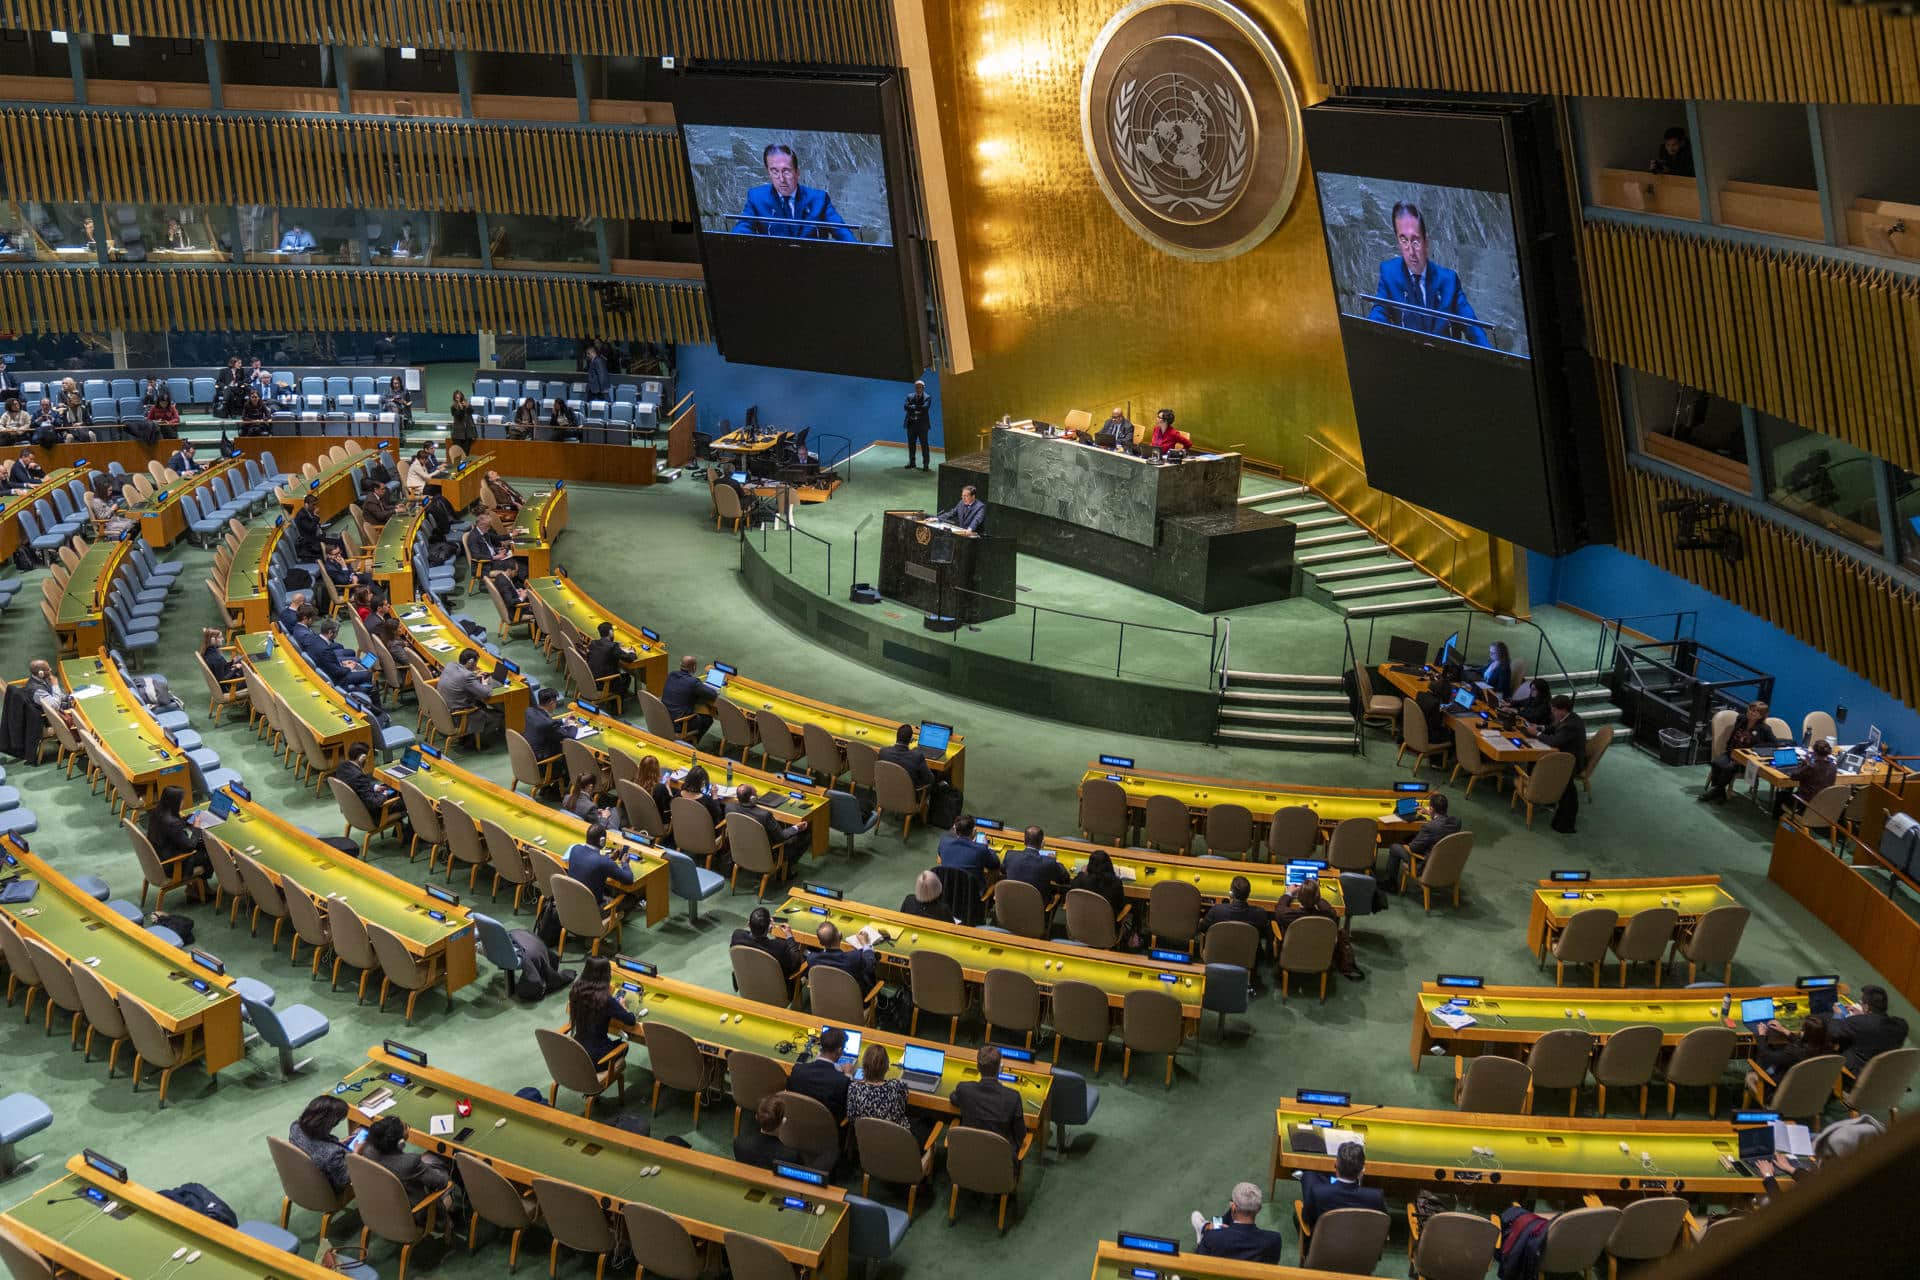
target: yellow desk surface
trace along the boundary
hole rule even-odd
[[[1707,1026],[1732,1026],[1744,1046],[1753,1040],[1739,1019],[1741,1000],[1766,997],[1776,1000],[1776,1019],[1791,1030],[1808,1014],[1808,992],[1795,987],[1767,986],[1703,989],[1612,989],[1494,986],[1470,990],[1425,983],[1416,995],[1410,1051],[1416,1073],[1423,1059],[1436,1044],[1449,1054],[1486,1052],[1485,1046],[1530,1046],[1550,1032],[1570,1027],[1588,1032],[1598,1045],[1625,1026],[1648,1024],[1659,1026],[1666,1046],[1673,1047],[1690,1031]],[[1470,1000],[1465,1010],[1476,1022],[1456,1029],[1437,1018],[1434,1011],[1451,1000]]]
[[[338,1280],[339,1273],[225,1226],[138,1183],[123,1182],[92,1169],[80,1154],[67,1161],[67,1175],[17,1204],[0,1217],[31,1250],[53,1261],[62,1272],[90,1278],[154,1278],[184,1273],[196,1280]],[[198,1252],[190,1268],[174,1255]],[[122,1153],[143,1158],[150,1151]]]
[[[348,904],[364,920],[394,932],[416,956],[444,958],[450,990],[457,990],[477,977],[475,930],[466,907],[434,898],[418,885],[325,844],[252,801],[230,796],[239,809],[230,817],[204,829],[208,837],[254,859],[283,889],[289,879],[321,901],[336,898]],[[435,921],[430,912],[445,917]]]
[[[396,596],[394,603],[395,613],[409,633],[416,650],[433,669],[434,678],[467,647],[480,648],[479,644],[462,629],[447,612],[430,598],[404,603]],[[489,704],[502,711],[508,728],[523,732],[531,694],[525,673],[509,673],[488,699]],[[482,650],[479,666],[482,674],[490,676],[498,662]]]
[[[1335,1280],[1339,1273],[1282,1265],[1257,1263],[1199,1255],[1186,1250],[1176,1257],[1124,1248],[1117,1243],[1102,1240],[1099,1244],[1092,1272],[1092,1280]],[[1192,1248],[1182,1236],[1179,1240],[1183,1250]]]
[[[71,635],[76,651],[83,654],[96,652],[108,640],[104,606],[114,582],[133,546],[131,541],[118,540],[97,540],[89,543],[71,574],[62,594],[55,625],[57,636]]]
[[[286,495],[283,504],[289,517],[297,512],[309,491],[318,495],[319,518],[324,522],[332,520],[345,511],[357,498],[351,475],[353,469],[377,456],[386,457],[387,445],[382,441],[379,453],[348,447],[344,456],[316,467],[317,474],[311,481],[303,475],[290,475],[285,483]],[[388,461],[389,470],[397,471],[397,467]]]
[[[791,433],[784,431],[764,431],[756,438],[751,438],[744,428],[725,435],[711,442],[710,449],[746,455],[763,453],[771,450],[790,437]]]
[[[756,1053],[791,1067],[803,1050],[812,1051],[811,1038],[826,1024],[860,1036],[862,1047],[873,1044],[884,1045],[896,1069],[906,1045],[929,1047],[949,1056],[939,1085],[933,1092],[909,1091],[909,1101],[916,1107],[943,1118],[958,1114],[950,1099],[954,1087],[979,1076],[973,1052],[936,1041],[912,1038],[865,1026],[832,1022],[803,1011],[779,1008],[674,979],[647,975],[615,963],[615,990],[638,1016],[643,1038],[647,1027],[661,1022],[689,1034],[710,1055],[723,1059],[735,1049]],[[1016,1078],[1005,1083],[1021,1096],[1029,1130],[1038,1130],[1044,1143],[1052,1070],[1040,1061],[1023,1062],[1003,1059],[1002,1071]]]
[[[568,848],[583,841],[589,824],[572,814],[545,804],[471,772],[445,758],[423,755],[422,767],[407,776],[395,773],[390,765],[375,771],[386,786],[405,779],[437,804],[454,803],[474,819],[494,821],[528,851],[541,853],[564,865]],[[644,893],[648,926],[660,923],[668,914],[668,863],[655,849],[630,840],[618,831],[609,832],[604,851],[611,857],[623,856],[633,864],[634,884],[626,893]]]
[[[1837,773],[1833,785],[1853,787],[1875,784],[1896,788],[1909,771],[1892,760],[1865,763],[1857,773]],[[1798,783],[1789,776],[1789,771],[1771,765],[1771,749],[1765,755],[1744,749],[1734,753],[1732,758],[1744,769],[1757,763],[1759,780],[1776,789],[1797,787]]]
[[[1552,753],[1553,749],[1524,732],[1509,734],[1501,731],[1497,723],[1490,724],[1481,719],[1481,713],[1495,714],[1504,709],[1487,701],[1477,690],[1472,709],[1467,713],[1449,712],[1444,719],[1450,728],[1464,722],[1473,732],[1476,744],[1484,757],[1498,763],[1521,764],[1534,762]],[[1378,670],[1401,694],[1413,699],[1426,690],[1431,669],[1408,673],[1384,664]],[[1520,737],[1525,745],[1514,745],[1512,737]]]
[[[1499,1173],[1502,1193],[1512,1188],[1580,1190],[1598,1193],[1760,1194],[1763,1182],[1722,1166],[1721,1158],[1738,1159],[1738,1139],[1731,1123],[1592,1119],[1469,1113],[1405,1108],[1325,1107],[1286,1099],[1277,1108],[1271,1177],[1274,1183],[1292,1169],[1333,1170],[1333,1155],[1293,1150],[1293,1131],[1319,1118],[1364,1134],[1368,1177],[1375,1181],[1486,1185]],[[1476,1146],[1493,1150],[1493,1158],[1473,1153]]]
[[[231,561],[226,585],[225,602],[229,611],[240,616],[245,631],[266,631],[272,624],[272,600],[268,588],[271,559],[285,526],[282,519],[257,522],[249,527]]]
[[[1133,848],[1116,849],[1076,839],[1047,838],[1043,845],[1068,871],[1078,874],[1093,851],[1104,849],[1122,881],[1127,898],[1146,902],[1155,884],[1168,879],[1183,879],[1197,886],[1205,906],[1230,898],[1230,884],[1236,876],[1246,876],[1252,887],[1250,903],[1271,910],[1286,891],[1286,864],[1186,857]],[[1002,860],[1025,844],[1023,831],[975,829]],[[1322,899],[1339,911],[1345,911],[1338,871],[1327,869],[1319,878]]]
[[[355,1125],[371,1123],[359,1106],[378,1085],[391,1089],[396,1103],[382,1114],[399,1116],[408,1126],[408,1143],[449,1159],[461,1149],[488,1163],[522,1189],[538,1176],[567,1182],[614,1202],[637,1201],[675,1216],[694,1238],[717,1243],[729,1230],[757,1236],[824,1280],[837,1280],[846,1273],[848,1221],[842,1190],[782,1179],[769,1172],[603,1124],[464,1079],[439,1068],[416,1065],[378,1050],[369,1050],[368,1063],[352,1071],[342,1083],[365,1082],[365,1088],[345,1091]],[[475,1131],[461,1145],[430,1133],[430,1116],[452,1112],[455,1098],[469,1099],[473,1113],[460,1124]],[[796,1197],[806,1203],[796,1210],[783,1209],[782,1197]],[[405,1085],[388,1080],[389,1072],[403,1076]]]
[[[1644,878],[1568,882],[1540,881],[1533,896],[1527,933],[1529,948],[1538,954],[1573,915],[1584,909],[1606,907],[1617,911],[1621,927],[1638,911],[1667,906],[1676,908],[1681,922],[1695,920],[1716,906],[1736,904],[1736,899],[1722,887],[1718,875]]]
[[[638,656],[625,669],[637,674],[638,681],[657,697],[663,690],[668,663],[667,648],[659,637],[638,626],[624,621],[604,608],[567,576],[550,575],[529,579],[528,586],[556,615],[563,617],[590,640],[596,637],[600,622],[612,623],[615,640]]]
[[[521,508],[509,531],[512,535],[512,555],[528,560],[528,578],[551,575],[553,544],[566,527],[568,511],[568,492],[562,483],[555,487],[532,494]]]
[[[188,491],[204,489],[214,477],[239,468],[239,460],[223,458],[207,464],[199,470],[156,488],[152,496],[142,502],[129,504],[127,515],[138,520],[143,539],[155,549],[164,549],[184,534],[188,527],[182,496]]]
[[[914,950],[936,950],[957,960],[970,984],[981,984],[990,969],[1010,969],[1027,975],[1045,991],[1061,980],[1085,981],[1108,993],[1110,1007],[1118,1010],[1130,990],[1158,990],[1174,995],[1183,1004],[1188,1022],[1197,1020],[1204,995],[1205,965],[1160,963],[1141,956],[1093,949],[938,921],[855,902],[837,900],[795,890],[775,912],[776,919],[789,925],[796,940],[811,951],[819,948],[815,932],[820,922],[834,922],[844,940],[870,925],[884,929],[890,937],[873,948],[883,963],[904,971]]]
[[[459,467],[451,469],[435,483],[439,485],[442,495],[456,511],[463,511],[479,499],[484,487],[486,470],[494,461],[494,454],[481,454],[463,459]]]
[[[636,761],[649,754],[656,757],[664,775],[673,781],[696,761],[706,768],[716,797],[725,800],[732,797],[725,780],[731,762],[734,788],[743,783],[752,783],[760,794],[760,803],[784,823],[808,822],[813,856],[825,854],[829,839],[828,802],[824,791],[809,782],[802,784],[779,775],[752,768],[714,756],[701,757],[684,744],[653,736],[627,723],[602,714],[586,712],[574,702],[568,715],[600,731],[579,741],[597,756],[616,750]]]
[[[8,838],[0,841],[0,858],[40,885],[31,901],[0,906],[18,929],[71,960],[91,964],[96,976],[113,992],[129,994],[152,1010],[161,1026],[206,1047],[206,1067],[211,1075],[243,1057],[240,1001],[231,978],[197,965],[186,953],[112,911],[36,855]]]
[[[238,640],[242,660],[325,745],[372,740],[371,724],[365,714],[348,705],[337,690],[312,668],[296,645],[276,627],[270,631],[243,635]],[[272,641],[270,654],[266,645],[270,636]]]
[[[414,598],[413,550],[424,516],[425,507],[421,506],[410,513],[397,514],[383,525],[374,546],[370,570],[374,579],[386,588],[389,597],[397,604]]]
[[[163,786],[180,785],[190,801],[194,794],[191,766],[185,752],[173,745],[103,650],[98,656],[62,659],[59,678],[69,691],[98,690],[83,696],[76,692],[72,705],[73,713],[109,752],[131,781],[141,788],[150,806]]]
[[[867,714],[789,692],[735,673],[727,678],[722,695],[752,718],[759,710],[770,710],[781,717],[798,734],[808,722],[823,728],[844,746],[850,739],[877,748],[893,745],[899,725],[906,723],[915,726],[915,745],[919,745],[917,721]],[[938,758],[928,756],[928,764],[935,774],[944,776],[954,787],[964,789],[965,745],[961,735],[954,733],[945,754]]]
[[[0,498],[0,556],[11,556],[21,543],[19,513],[24,510],[30,510],[35,502],[77,478],[84,481],[88,468],[68,465],[46,472],[41,482],[25,492]]]
[[[1290,785],[1243,781],[1134,769],[1116,769],[1094,763],[1088,765],[1081,782],[1103,777],[1118,782],[1126,792],[1129,808],[1143,811],[1150,796],[1165,794],[1184,801],[1191,813],[1201,814],[1214,804],[1237,803],[1249,809],[1257,825],[1267,823],[1279,809],[1302,805],[1314,810],[1324,828],[1349,818],[1363,816],[1376,819],[1382,836],[1412,834],[1426,820],[1424,816],[1402,821],[1395,816],[1395,804],[1406,798],[1425,800],[1423,793],[1399,793],[1387,790]]]

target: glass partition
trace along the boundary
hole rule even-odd
[[[231,261],[233,242],[232,212],[229,208],[150,205],[109,205],[106,209],[114,261],[155,263],[168,265],[223,264]]]
[[[1638,435],[1640,452],[1746,494],[1750,491],[1750,470],[1745,431],[1739,404],[1655,375],[1633,370],[1624,370],[1622,392]]]
[[[599,248],[593,220],[526,215],[491,214],[488,219],[492,258],[495,268],[530,270],[598,270]]]
[[[1757,434],[1765,470],[1768,502],[1876,552],[1884,546],[1876,481],[1879,459],[1848,444],[1764,413],[1756,413]]]
[[[246,262],[273,265],[357,265],[360,261],[359,246],[366,233],[366,217],[361,210],[302,209],[255,205],[240,207],[238,236]]]
[[[1898,557],[1902,567],[1913,572],[1920,573],[1920,476],[1895,468],[1890,468],[1893,506],[1898,542]]]

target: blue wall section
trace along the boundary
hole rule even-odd
[[[727,362],[712,345],[679,345],[677,375],[680,393],[695,393],[701,429],[714,434],[723,418],[739,426],[749,406],[758,404],[761,424],[813,429],[809,445],[825,459],[829,451],[822,447],[822,436],[837,435],[848,437],[851,453],[878,439],[904,443],[902,406],[912,384]],[[924,375],[932,402],[932,445],[938,450],[943,442],[940,388],[936,372]]]
[[[1803,714],[1814,709],[1833,712],[1838,704],[1847,707],[1847,720],[1839,735],[1843,742],[1865,738],[1869,725],[1879,724],[1890,743],[1903,753],[1920,752],[1920,714],[1812,647],[1712,593],[1651,564],[1610,547],[1589,547],[1557,560],[1529,552],[1530,595],[1535,604],[1567,603],[1607,619],[1659,611],[1694,610],[1699,614],[1695,633],[1697,639],[1775,676],[1773,711],[1797,729]],[[1650,621],[1640,628],[1663,637],[1671,632]]]

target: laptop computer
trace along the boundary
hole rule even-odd
[[[1786,747],[1775,750],[1771,759],[1771,764],[1777,768],[1796,768],[1800,763],[1800,755],[1796,748]]]
[[[727,681],[727,673],[711,667],[703,676],[703,682],[713,689],[718,690],[724,689]]]
[[[1834,1012],[1838,994],[1838,975],[1801,976],[1795,984],[1807,993],[1810,1014],[1829,1016]]]
[[[937,723],[924,721],[919,724],[918,747],[926,754],[937,758],[943,757],[949,746],[953,730],[951,726]]]
[[[195,812],[190,819],[191,824],[198,829],[204,829],[218,824],[233,814],[237,808],[230,796],[222,791],[214,791],[208,807]]]
[[[731,472],[729,478],[733,483],[744,486],[749,483],[749,474],[744,471]]]
[[[861,1052],[862,1036],[859,1031],[849,1030],[845,1032],[846,1042],[836,1063],[843,1066],[858,1061]],[[830,1028],[822,1027],[822,1033]]]
[[[1769,996],[1741,999],[1739,1014],[1740,1021],[1750,1030],[1758,1034],[1766,1023],[1774,1020],[1777,1015],[1775,1000]]]
[[[944,1072],[945,1054],[939,1050],[924,1046],[908,1045],[903,1049],[900,1075],[910,1090],[920,1092],[933,1092],[937,1090]]]
[[[1470,686],[1463,686],[1455,691],[1452,700],[1453,704],[1462,711],[1472,710],[1475,699],[1474,689]]]
[[[1395,805],[1395,815],[1402,819],[1410,818],[1416,815],[1420,806],[1420,801],[1412,797],[1408,797],[1397,801]]]
[[[389,772],[397,776],[405,777],[411,774],[419,768],[421,760],[421,755],[417,748],[409,747],[404,752],[399,762],[389,767]]]
[[[1286,868],[1285,881],[1289,888],[1297,887],[1309,879],[1317,879],[1321,869],[1320,864],[1313,862],[1290,862]]]

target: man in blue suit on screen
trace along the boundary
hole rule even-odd
[[[1458,272],[1430,262],[1424,217],[1416,204],[1400,201],[1391,212],[1400,256],[1383,262],[1375,292],[1376,298],[1408,303],[1427,310],[1404,309],[1375,302],[1368,316],[1371,320],[1426,333],[1432,333],[1484,347],[1492,346],[1483,327],[1444,320],[1431,312],[1441,312],[1472,320],[1477,318],[1460,283]]]
[[[763,152],[763,163],[770,182],[750,189],[734,229],[736,233],[779,237],[853,242],[856,238],[833,205],[828,192],[799,184],[797,156],[790,147],[778,143],[768,145]]]

